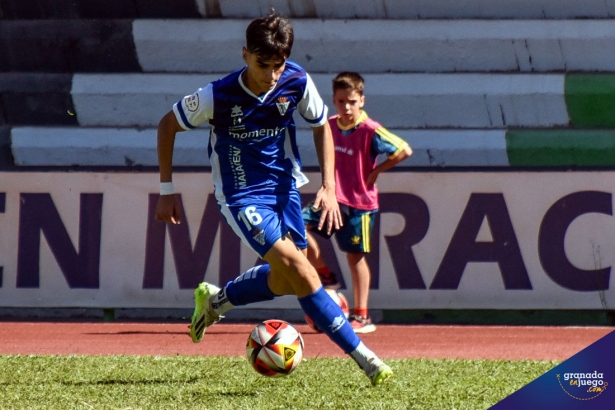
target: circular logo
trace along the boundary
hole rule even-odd
[[[186,108],[191,112],[195,112],[199,107],[199,98],[198,93],[195,93],[185,98],[185,100]]]

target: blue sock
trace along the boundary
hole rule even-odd
[[[339,306],[334,302],[322,286],[317,291],[310,295],[298,299],[303,311],[313,320],[317,327],[325,332],[333,342],[337,344],[345,353],[349,354],[355,350],[359,344],[360,340],[346,319],[344,314]]]
[[[224,289],[226,296],[231,304],[235,306],[245,305],[257,302],[271,300],[277,296],[269,289],[267,282],[267,277],[271,267],[267,264],[263,264],[252,268],[248,270],[234,280],[227,283]]]

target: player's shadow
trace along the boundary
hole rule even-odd
[[[114,335],[138,335],[140,334],[145,335],[149,334],[154,335],[165,335],[163,334],[182,335],[189,334],[188,329],[184,332],[172,331],[129,331],[107,332],[87,332],[82,334],[87,335],[95,336]],[[247,334],[245,330],[241,329],[236,330],[222,331],[209,331],[204,336],[222,335],[226,335]]]
[[[169,384],[169,380],[149,380],[145,379],[143,380],[104,380],[82,381],[61,381],[60,383],[65,385],[76,386],[99,385],[159,385]],[[182,381],[183,384],[194,383],[200,382],[201,378],[195,377],[190,378]]]
[[[159,331],[121,331],[117,332],[92,332],[82,333],[85,335],[97,336],[112,335],[127,335],[148,334],[156,335],[171,334],[175,334],[180,335],[189,334],[189,331],[183,332]]]
[[[260,395],[256,392],[251,392],[239,391],[233,392],[226,391],[224,392],[218,392],[215,394],[216,396],[231,397],[252,397]]]

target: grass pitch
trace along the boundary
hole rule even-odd
[[[305,360],[291,375],[281,378],[266,378],[256,373],[243,357],[200,357],[178,356],[174,357],[130,356],[0,356],[0,409],[98,409],[317,409],[486,409],[557,365],[557,362],[472,360],[436,360],[420,359],[388,360],[396,375],[383,386],[374,388],[352,360],[315,358]]]

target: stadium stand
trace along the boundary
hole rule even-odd
[[[411,144],[416,152],[403,167],[601,166],[615,164],[609,148],[615,146],[615,74],[615,28],[609,20],[615,16],[615,0],[558,0],[348,0],[343,3],[324,0],[173,0],[143,0],[37,1],[0,0],[0,167],[37,166],[155,166],[155,125],[176,100],[242,64],[240,53],[246,21],[273,8],[293,18],[297,38],[292,57],[311,73],[326,102],[331,100],[330,80],[338,70],[356,70],[365,74],[367,91],[366,111]],[[208,166],[205,150],[207,129],[178,136],[180,153],[176,157],[177,166]],[[304,127],[299,134],[305,166],[317,165],[309,134]]]

